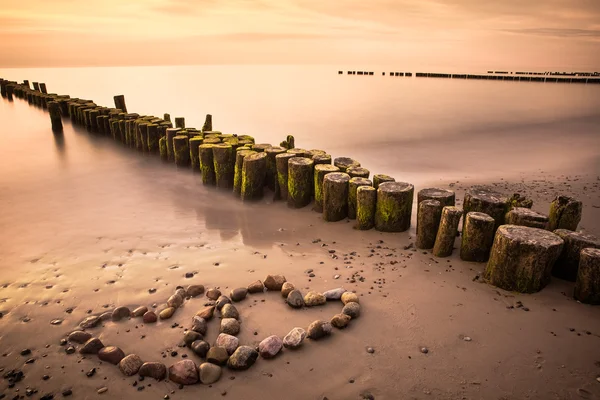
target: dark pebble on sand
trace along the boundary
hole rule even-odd
[[[156,292],[158,290],[155,288],[151,288],[147,291],[150,293],[151,293],[151,294]]]
[[[62,346],[66,345],[68,343],[67,339],[63,338],[62,340],[61,338],[60,345]]]
[[[47,380],[51,378],[47,375],[45,375],[41,378],[44,380]]]
[[[371,354],[373,354],[375,352],[374,348],[370,347],[367,347],[366,351]]]
[[[178,355],[177,351],[172,351],[171,354],[172,357],[176,357]]]
[[[31,354],[31,350],[29,349],[24,349],[20,352],[21,356],[26,356],[30,354]]]
[[[429,352],[428,348],[424,347],[423,346],[420,350],[423,354],[427,354]]]
[[[92,369],[87,372],[86,371],[86,376],[89,377],[90,377],[94,376],[96,372],[96,368],[92,368]]]
[[[33,364],[35,361],[35,359],[31,358],[27,360],[26,359],[25,364]]]
[[[72,395],[72,391],[71,389],[67,389],[62,392],[63,397],[67,397]]]
[[[195,275],[191,272],[187,272],[185,275],[185,277],[189,279],[189,278],[193,278],[194,276]]]
[[[66,354],[71,354],[75,353],[76,349],[72,346],[70,346],[65,349]]]
[[[51,394],[46,394],[41,397],[40,396],[40,400],[52,400],[54,399],[54,395],[50,393]]]

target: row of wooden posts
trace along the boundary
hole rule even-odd
[[[595,75],[582,75],[584,76],[575,75],[572,76],[567,74],[563,75],[551,75],[538,74],[541,76],[521,75],[508,75],[504,72],[496,72],[497,75],[487,74],[466,74],[444,73],[435,73],[415,72],[416,77],[438,78],[461,79],[492,80],[515,81],[540,82],[574,83],[595,84],[600,84],[600,78]],[[413,72],[389,72],[389,76],[398,76],[413,77]],[[356,71],[347,71],[347,75],[374,75],[374,72]],[[337,74],[344,74],[341,70]],[[387,75],[383,71],[381,75]]]
[[[42,91],[42,84],[31,89],[27,80],[22,84],[0,80],[3,95],[10,99],[13,94],[49,111],[53,131],[62,131],[62,117],[69,117],[73,124],[84,126],[91,132],[108,136],[128,147],[159,156],[166,162],[173,162],[179,167],[190,167],[202,174],[203,184],[229,190],[244,201],[262,200],[267,187],[273,192],[275,200],[286,201],[291,208],[302,208],[313,204],[313,210],[322,213],[324,221],[356,220],[355,228],[361,230],[375,229],[382,232],[404,232],[410,228],[413,208],[414,186],[382,174],[373,175],[357,161],[348,157],[333,158],[323,150],[306,150],[296,147],[294,137],[290,135],[278,146],[256,143],[252,136],[225,134],[212,129],[212,115],[207,115],[202,129],[186,127],[184,118],[175,118],[175,128],[168,113],[161,118],[128,112],[123,95],[114,96],[115,108],[102,107],[89,100],[71,98],[67,95],[48,94]],[[464,196],[463,210],[455,206],[455,192],[440,188],[424,188],[417,193],[417,227],[415,247],[430,250],[438,257],[449,257],[453,252],[461,218],[464,217],[460,245],[460,258],[466,261],[487,262],[485,277],[489,282],[501,288],[523,292],[539,292],[549,281],[551,275],[577,282],[575,296],[583,302],[600,304],[600,252],[583,255],[584,248],[600,248],[600,239],[576,231],[582,212],[581,201],[560,195],[552,202],[548,216],[531,210],[533,201],[517,194],[509,199],[487,187],[473,186]]]

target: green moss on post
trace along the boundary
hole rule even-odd
[[[294,157],[288,160],[288,199],[287,197],[288,206],[294,208],[301,208],[307,206],[311,201],[312,188],[314,184],[313,171],[314,163],[312,159],[304,157]]]
[[[276,156],[279,154],[285,153],[286,149],[282,147],[270,147],[264,150],[267,154],[267,166],[266,179],[267,187],[275,193],[275,198],[280,198],[280,192],[278,187],[277,176]]]
[[[248,149],[246,150],[242,150],[236,151],[235,157],[234,178],[233,192],[237,197],[241,197],[242,177],[243,165],[243,161],[245,157],[252,154],[257,154],[252,150]]]
[[[200,169],[199,146],[203,143],[203,138],[200,136],[197,136],[190,138],[189,142],[190,152],[190,157],[192,169],[195,171],[199,171]]]
[[[168,159],[168,155],[166,143],[166,137],[161,137],[159,141],[159,148],[160,156],[162,160],[167,161]]]
[[[176,117],[175,120],[175,127],[181,129],[185,129],[185,118],[183,117]]]
[[[258,153],[248,155],[243,159],[241,191],[241,199],[244,201],[253,201],[263,199],[266,174],[266,162],[267,154],[264,152],[256,152]]]
[[[273,147],[271,146],[273,145],[264,143],[265,144],[256,144],[252,145],[252,150],[253,150],[257,152],[263,152],[268,148]]]
[[[495,220],[490,216],[486,214],[477,212],[469,212],[464,219],[460,252],[460,258],[465,261],[484,262],[488,260],[490,251],[494,238],[494,232]]]
[[[594,305],[600,305],[600,249],[587,248],[582,250],[579,264],[578,273],[574,293],[574,297],[582,303]]]
[[[304,149],[296,148],[291,148],[287,150],[288,153],[293,154],[297,157],[312,158],[312,157],[309,151]]]
[[[378,189],[380,184],[384,183],[385,182],[394,182],[395,178],[392,177],[387,175],[381,174],[377,174],[373,176],[373,185],[375,189]]]
[[[565,229],[558,229],[553,232],[560,237],[564,242],[564,246],[560,255],[553,267],[551,274],[558,278],[574,282],[578,274],[578,268],[580,261],[580,254],[583,249],[588,248],[600,248],[600,238],[593,235],[581,232],[576,232]]]
[[[239,140],[242,141],[247,141],[254,145],[255,142],[255,138],[249,135],[238,135]]]
[[[417,237],[415,243],[415,247],[422,249],[432,249],[434,246],[441,218],[442,208],[443,208],[439,201],[435,200],[425,200],[417,205],[417,230],[416,228]]]
[[[519,193],[514,193],[508,200],[508,209],[509,211],[513,209],[518,207],[521,208],[527,208],[531,209],[533,205],[533,200],[529,199],[525,196],[524,196]]]
[[[348,174],[351,178],[349,182],[348,203],[348,217],[351,219],[356,219],[357,201],[357,191],[358,187],[365,186],[372,186],[372,182],[368,179],[360,177],[352,177],[352,175]]]
[[[350,176],[348,174],[340,172],[334,172],[325,175],[323,182],[323,220],[330,222],[334,222],[342,220],[348,216],[348,197]]]
[[[216,186],[223,189],[232,189],[234,185],[235,153],[231,145],[222,143],[213,146],[213,158],[216,182]]]
[[[440,188],[427,188],[420,190],[417,194],[417,200],[418,204],[425,200],[435,200],[439,201],[442,207],[449,206],[455,206],[455,194],[453,191]]]
[[[214,144],[214,145],[222,143],[220,138],[215,137],[211,137],[205,136],[203,143],[206,144]]]
[[[375,222],[377,191],[374,187],[366,186],[359,186],[357,189],[356,225],[356,229],[361,230],[368,230],[373,229]]]
[[[117,140],[122,141],[124,137],[125,133],[125,127],[126,121],[122,120],[119,120],[118,123],[118,129],[117,136]]]
[[[509,291],[515,291],[523,293],[534,293],[539,291],[550,282],[552,266],[559,256],[563,246],[563,241],[557,234],[541,229],[510,225],[502,225],[497,229],[484,276],[487,281],[493,285]]]
[[[287,201],[288,197],[288,160],[296,156],[288,152],[276,155],[276,163],[277,175],[279,194],[279,198],[282,200]]]
[[[205,118],[205,122],[202,129],[203,132],[210,131],[214,130],[213,129],[212,122],[212,116],[211,114],[207,114]]]
[[[313,162],[314,160],[315,165],[328,164],[332,164],[332,159],[331,155],[327,154],[317,154],[312,156]]]
[[[361,164],[357,161],[348,157],[339,157],[334,159],[334,165],[338,167],[342,172],[346,172],[348,168],[359,167],[361,167]]]
[[[506,214],[508,206],[508,200],[505,196],[486,186],[472,186],[465,194],[463,204],[463,210],[465,215],[470,211],[485,213],[495,219],[495,230],[504,223],[505,214]]]
[[[370,175],[370,171],[368,169],[361,167],[349,167],[346,172],[353,178],[363,178],[368,179]]]
[[[315,201],[314,205],[313,210],[317,212],[323,212],[323,203],[324,199],[323,192],[323,184],[325,175],[336,172],[340,172],[339,168],[329,164],[319,164],[314,166],[314,189],[313,187]]]
[[[205,143],[199,146],[199,155],[200,169],[202,173],[202,181],[204,185],[216,185],[216,178],[214,166],[213,147],[216,145],[212,144],[207,144]]]
[[[189,139],[186,135],[178,135],[173,138],[174,156],[175,164],[180,167],[184,167],[189,166],[190,162]]]
[[[549,219],[549,230],[566,229],[576,231],[582,216],[582,202],[571,197],[565,196],[557,196],[551,204],[550,206]]]
[[[50,116],[52,131],[58,133],[63,131],[62,121],[59,104],[56,102],[48,102],[48,108]]]
[[[377,204],[375,218],[375,227],[378,231],[387,232],[402,232],[408,230],[411,224],[411,218],[414,190],[413,184],[402,182],[386,182],[379,185],[377,193]]]
[[[167,148],[168,160],[174,160],[173,139],[177,135],[180,130],[179,128],[167,128],[166,133],[166,140]],[[212,164],[212,159],[211,162]]]
[[[540,213],[534,211],[528,208],[520,207],[514,207],[505,215],[505,223],[512,225],[526,226],[535,228],[546,229],[548,226],[548,217]]]
[[[140,146],[139,150],[143,152],[148,152],[149,150],[148,126],[151,125],[147,122],[146,122],[142,124],[139,124],[139,130]]]
[[[437,257],[447,257],[451,255],[453,251],[455,240],[457,236],[459,222],[463,213],[460,209],[454,206],[447,206],[442,208],[442,214],[432,253]]]

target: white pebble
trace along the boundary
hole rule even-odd
[[[472,339],[470,337],[466,336],[462,339],[465,341],[470,342]]]

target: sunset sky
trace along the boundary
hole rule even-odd
[[[493,65],[499,68],[520,65],[541,69],[563,66],[600,71],[600,0],[317,0],[103,0],[96,2],[77,0],[0,0],[0,67],[52,66],[258,63],[350,64],[437,63],[441,60],[476,66]]]

